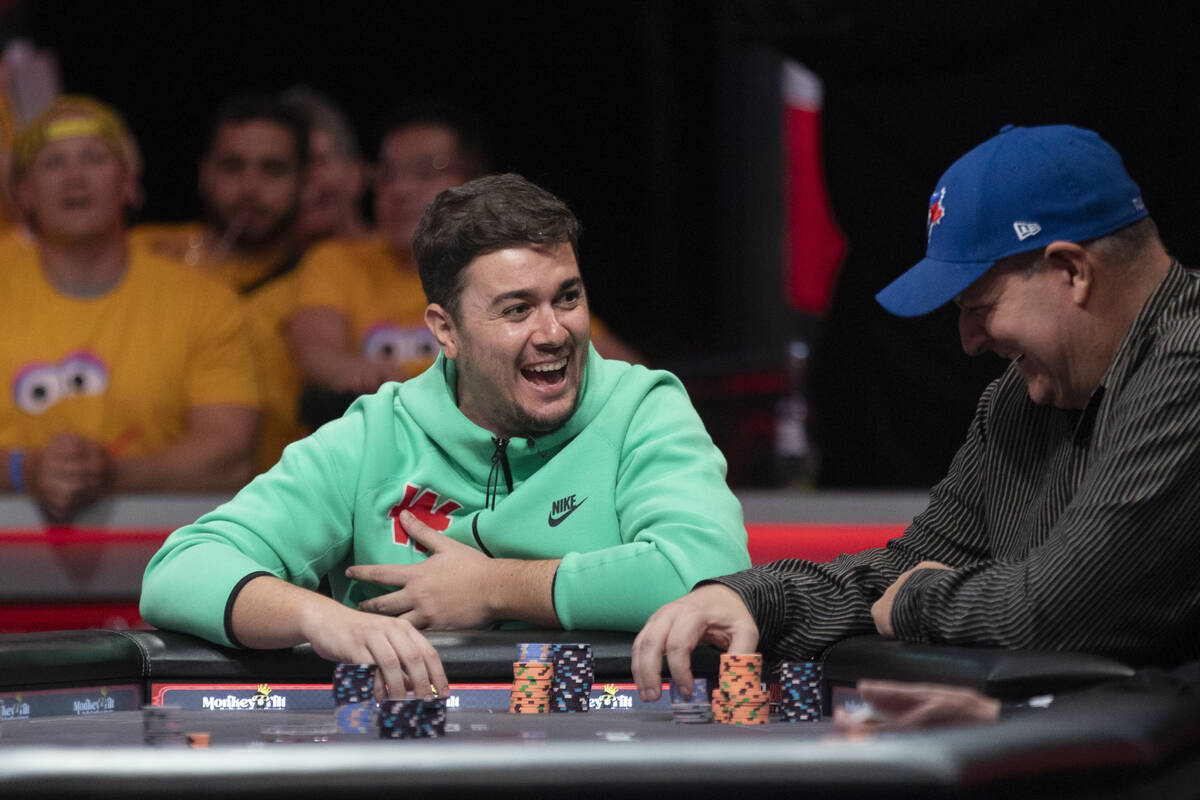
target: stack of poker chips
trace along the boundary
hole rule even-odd
[[[785,662],[780,665],[778,684],[780,688],[779,709],[782,720],[788,722],[821,721],[821,692],[822,668],[818,662]]]
[[[763,683],[762,660],[761,654],[726,654],[721,655],[718,687],[712,691],[712,708],[715,720],[719,723],[743,725],[767,724],[769,720],[769,696]]]
[[[594,681],[594,667],[590,645],[581,643],[573,644],[554,643],[550,645],[550,652],[553,668],[550,697],[550,711],[555,712],[585,712],[589,710],[591,689]]]
[[[375,708],[374,695],[374,685],[376,666],[372,664],[339,663],[335,668],[332,685],[334,701],[337,707],[336,718],[338,732],[348,734],[364,734],[369,733]]]
[[[180,707],[147,705],[142,707],[143,737],[144,744],[152,746],[175,745],[182,745],[187,743],[186,737],[180,725]]]
[[[513,663],[514,679],[510,695],[510,713],[529,714],[545,713],[549,711],[553,672],[553,666],[550,662],[541,660],[521,660]]]
[[[708,695],[707,680],[703,678],[695,678],[692,682],[692,693],[687,699],[683,697],[676,682],[672,680],[669,686],[672,713],[675,723],[698,724],[713,722],[714,717],[712,706],[705,700]]]
[[[431,699],[418,698],[387,700],[380,703],[378,715],[379,738],[401,739],[424,738],[435,738],[445,736],[446,730],[446,699],[439,697]]]

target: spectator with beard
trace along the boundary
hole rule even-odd
[[[282,327],[294,304],[296,266],[301,256],[296,234],[308,157],[309,126],[303,116],[276,96],[250,94],[233,97],[219,109],[213,120],[199,171],[199,187],[205,210],[204,222],[139,226],[131,236],[134,246],[179,261],[214,276],[234,289],[243,299],[252,343],[263,380],[264,417],[257,463],[261,471],[275,462],[286,444],[306,434],[296,410],[300,382],[289,357]]]

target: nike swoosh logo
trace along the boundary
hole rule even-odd
[[[559,525],[585,502],[586,502],[587,498],[583,498],[585,499],[568,509],[558,517],[555,517],[552,509],[548,516],[548,525],[551,527],[555,527]]]

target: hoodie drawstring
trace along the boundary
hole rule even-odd
[[[510,440],[506,437],[492,438],[496,446],[491,458],[491,468],[489,473],[485,501],[487,507],[494,510],[499,487],[498,466],[503,475],[507,493],[511,494],[513,490],[513,483],[511,469],[506,453],[506,449]]]

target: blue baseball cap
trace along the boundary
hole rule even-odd
[[[947,303],[975,282],[1000,258],[1041,248],[1054,241],[1083,241],[1101,236],[1148,216],[1139,188],[1126,173],[1120,155],[1095,132],[1067,125],[1024,127],[1009,126],[959,159],[943,175],[931,197],[927,221],[927,256],[878,293],[876,299],[889,312],[906,318],[926,314]]]

